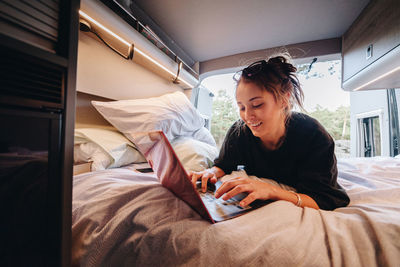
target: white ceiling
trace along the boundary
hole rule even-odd
[[[340,37],[357,17],[369,1],[365,0],[223,0],[134,0],[178,45],[196,61],[201,62],[225,56],[256,50],[310,41]]]

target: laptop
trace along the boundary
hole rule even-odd
[[[226,201],[215,198],[214,193],[223,182],[219,181],[213,186],[209,186],[205,193],[202,192],[200,186],[195,188],[192,183],[190,178],[173,149],[170,143],[162,131],[152,131],[154,132],[138,133],[129,134],[138,149],[145,157],[157,176],[163,186],[170,190],[178,197],[190,206],[205,219],[213,223],[233,218],[243,214],[255,208],[259,207],[259,205],[240,207],[239,202],[247,195],[242,193]]]

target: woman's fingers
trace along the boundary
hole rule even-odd
[[[206,192],[208,179],[209,180],[214,183],[218,180],[217,179],[214,173],[209,170],[203,170],[205,171],[197,172],[190,172],[188,173],[192,183],[195,187],[198,180],[201,179],[202,189],[203,192]]]
[[[247,192],[251,191],[251,188],[250,184],[241,184],[236,186],[231,190],[229,191],[221,198],[226,201],[227,200],[231,198],[240,193]]]
[[[219,180],[217,178],[214,174],[214,176],[210,178],[210,182],[214,184]]]
[[[218,198],[224,194],[240,184],[241,184],[245,183],[247,179],[238,178],[236,179],[232,179],[223,183],[218,189],[215,193],[215,197]]]
[[[254,200],[259,199],[265,200],[270,198],[271,194],[271,190],[273,190],[269,184],[263,182],[257,181],[252,180],[247,178],[240,178],[236,179],[233,179],[223,183],[219,189],[215,192],[215,197],[218,198],[224,195],[222,199],[227,200],[231,198],[240,193],[247,192],[248,194],[240,203],[241,206],[244,207],[252,203]]]
[[[253,193],[250,194],[241,201],[239,202],[241,203],[239,203],[241,207],[245,207],[247,206],[257,199],[255,194]]]
[[[210,172],[207,172],[203,174],[202,179],[202,192],[206,192],[207,190],[207,185],[208,181],[213,182],[213,180],[215,180],[214,184],[215,183],[217,179],[214,173]]]
[[[202,191],[202,192],[206,192],[207,188],[207,182],[209,178],[208,175],[209,177],[208,173],[206,173],[202,176],[201,180],[202,184],[201,183]]]
[[[192,183],[196,188],[196,183],[198,179],[202,176],[202,174],[198,172],[190,172],[189,175],[191,178]]]

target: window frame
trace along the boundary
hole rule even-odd
[[[379,121],[380,143],[380,148],[381,154],[382,156],[383,148],[383,126],[382,128],[383,118],[384,113],[383,109],[379,109],[371,111],[356,114],[357,126],[357,148],[356,146],[357,153],[356,157],[365,157],[364,145],[365,139],[365,134],[363,126],[363,119],[378,117]],[[373,153],[374,154],[376,150],[375,147],[375,143],[373,143],[372,151]],[[372,155],[372,156],[376,156],[377,155]]]

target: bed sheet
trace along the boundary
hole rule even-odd
[[[309,208],[300,208],[286,201],[277,201],[239,217],[212,225],[203,219],[182,201],[160,185],[155,175],[138,173],[128,169],[116,169],[78,175],[74,177],[73,199],[72,254],[73,265],[88,266],[283,266],[399,266],[400,258],[400,159],[378,157],[380,158],[357,158],[338,161],[339,176],[338,181],[347,191],[351,200],[349,206],[332,211],[316,210]]]

